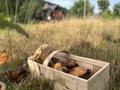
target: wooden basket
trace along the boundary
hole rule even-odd
[[[6,90],[6,84],[4,82],[0,81],[0,90]]]
[[[58,50],[53,52],[45,59],[45,60],[43,64],[40,64],[32,60],[32,56],[28,58],[28,64],[30,71],[33,76],[40,77],[42,75],[49,79],[54,80],[56,80],[55,85],[55,86],[54,90],[109,90],[109,78],[110,80],[109,72],[110,64],[106,62],[101,61],[88,58],[78,56],[69,54],[63,51]],[[57,59],[64,60],[71,59],[75,60],[78,64],[80,66],[86,68],[88,68],[95,72],[89,79],[85,79],[68,74],[61,71],[56,70],[50,67],[48,67],[48,63],[49,63],[52,57],[59,58]]]

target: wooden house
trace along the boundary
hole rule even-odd
[[[65,13],[65,12],[62,7],[61,7],[58,5],[50,5],[46,3],[43,7],[42,9],[44,14],[43,13],[43,18],[46,20],[56,19],[59,20],[64,18],[66,14]]]

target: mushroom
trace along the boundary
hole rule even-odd
[[[23,77],[24,79],[24,77],[26,74],[26,68],[25,70],[26,65],[27,61],[26,63],[27,60],[25,58],[23,61],[22,59],[22,63],[16,68],[11,70],[9,70],[9,73],[12,79],[16,81],[20,81]]]
[[[20,66],[19,67],[13,70],[10,70],[9,73],[12,79],[16,81],[18,81],[22,79],[25,75],[26,74],[26,70],[22,68],[24,67]]]
[[[84,67],[76,66],[78,67],[74,67],[69,73],[69,74],[80,77],[87,73],[87,69],[83,68]]]
[[[1,53],[0,56],[0,65],[2,65],[6,63],[11,61],[11,58],[9,54],[7,53]]]
[[[75,60],[71,59],[69,60],[67,61],[69,62],[64,62],[66,63],[62,66],[64,66],[71,70],[73,68],[77,66],[78,66],[78,65]]]
[[[57,63],[52,67],[57,70],[62,71],[62,67],[61,63]]]

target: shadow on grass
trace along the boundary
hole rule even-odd
[[[85,57],[91,58],[98,59],[99,57],[98,53],[102,51],[101,50],[94,48],[93,44],[91,42],[87,41],[81,41],[80,43],[76,45],[74,44],[71,46],[70,51],[75,54],[78,55]]]

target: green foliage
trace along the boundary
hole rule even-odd
[[[0,19],[2,19],[6,17],[6,16],[2,11],[0,14]]]
[[[7,84],[7,90],[53,90],[54,86],[53,83],[54,85],[54,81],[50,80],[51,79],[47,79],[44,77],[36,78],[32,78],[34,77],[28,74],[27,78],[25,78],[27,79],[13,85],[12,83]]]
[[[0,14],[1,12],[5,14],[6,14],[6,11],[5,0],[0,0]]]
[[[114,14],[116,17],[120,17],[120,2],[114,5]]]
[[[108,10],[108,7],[110,4],[109,0],[99,0],[97,1],[100,11],[101,9],[101,13],[103,13],[107,8]]]
[[[70,15],[76,15],[78,17],[82,17],[83,16],[84,8],[84,0],[77,0],[79,1],[75,1],[74,5],[69,11]],[[86,15],[93,14],[94,6],[91,5],[89,1],[90,0],[86,0]]]
[[[42,13],[42,8],[45,2],[42,0],[38,0],[37,5],[36,4],[35,10],[33,16],[35,19],[42,19],[42,15],[43,11]]]
[[[100,11],[100,18],[105,19],[114,19],[114,13],[113,12],[108,9],[110,8],[108,8],[110,4],[109,0],[99,0],[97,1]]]
[[[19,0],[19,3],[17,5],[16,3],[17,0],[13,1],[15,0],[6,0],[7,1],[7,5],[5,1],[5,0],[1,0],[0,5],[0,13],[2,13],[6,15],[6,17],[8,12],[8,16],[9,15],[12,20],[13,18],[12,22],[13,20],[14,22],[16,9],[16,5],[18,6],[17,9],[17,22],[25,22],[26,17],[33,18],[37,18],[37,19],[41,18],[42,12],[42,7],[45,2],[44,0]],[[6,7],[8,7],[8,11],[7,13]]]
[[[8,71],[19,66],[20,64],[21,66],[22,61],[20,60],[13,60],[15,61],[11,61],[11,62],[0,66],[0,74],[4,72]]]
[[[2,30],[6,30],[4,29],[9,28],[9,30],[15,30],[19,33],[27,37],[28,39],[29,36],[28,35],[22,27],[16,24],[14,24],[10,22],[6,21],[8,20],[2,19],[4,20],[0,20],[0,29]]]
[[[42,1],[44,0],[40,0],[34,1],[31,3],[30,1],[26,0],[26,2],[25,0],[23,4],[20,8],[20,12],[18,13],[18,17],[20,22],[25,22],[25,18],[27,20],[30,18],[31,20],[31,18],[35,18],[40,19],[42,14],[42,7],[44,2]],[[34,3],[34,4],[33,5],[33,3]],[[27,21],[26,21],[26,22],[27,22]]]
[[[5,21],[12,22],[13,18],[12,20],[12,17],[7,17],[7,15],[5,13],[1,12],[0,15],[0,22],[4,20]],[[2,26],[1,24],[0,26]]]
[[[1,7],[0,12],[3,13],[5,16],[6,14],[6,17],[11,19],[12,22],[14,19],[16,7],[16,2],[17,0],[14,1],[14,0],[1,0],[0,5],[0,9]],[[17,9],[18,13],[20,10],[19,9],[21,6],[23,2],[23,0],[19,0],[18,9],[17,7],[18,11]],[[7,10],[8,7],[8,12]],[[7,1],[7,3],[5,2]]]
[[[26,0],[24,2],[23,0],[23,5],[19,8],[20,10],[18,13],[18,21],[20,22],[24,22],[25,20],[26,15],[29,7],[29,2],[31,1]]]
[[[108,9],[107,9],[102,13],[100,14],[100,18],[105,19],[110,19],[114,18],[114,16],[112,12]]]

